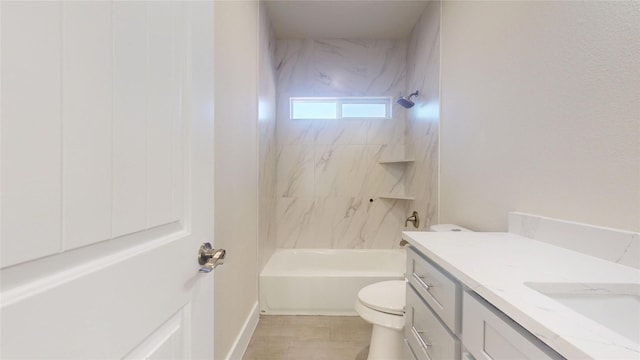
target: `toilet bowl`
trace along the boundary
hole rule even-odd
[[[355,307],[356,312],[366,321],[373,325],[369,351],[368,360],[388,360],[405,359],[404,338],[403,330],[405,322],[404,315],[404,310],[406,303],[406,280],[392,280],[371,284],[361,289],[356,300]],[[449,224],[432,225],[429,231],[471,231],[456,225]]]
[[[399,360],[404,358],[404,337],[403,333],[404,323],[404,309],[406,302],[406,280],[391,280],[372,284],[360,289],[354,308],[361,318],[373,325],[371,340],[369,350],[368,360]]]

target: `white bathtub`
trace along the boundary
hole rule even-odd
[[[326,249],[278,249],[270,258],[260,276],[260,306],[262,314],[285,315],[356,315],[354,305],[358,292],[362,287],[376,282],[404,278],[406,255],[405,250],[348,250]]]

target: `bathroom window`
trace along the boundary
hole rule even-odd
[[[329,119],[391,119],[391,97],[292,97],[290,100],[290,118],[300,120]]]

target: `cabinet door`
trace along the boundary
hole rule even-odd
[[[461,291],[459,282],[453,278],[447,273],[416,252],[412,247],[407,253],[407,265],[406,276],[408,280],[414,287],[417,292],[433,311],[449,328],[454,333],[459,334],[460,330],[460,293]]]
[[[562,359],[562,357],[516,323],[477,295],[465,292],[463,296],[463,306],[462,343],[477,360],[486,359]]]
[[[405,359],[408,360],[418,360],[417,356],[416,355],[409,344],[407,339],[404,340],[405,350]]]
[[[420,360],[459,359],[460,347],[459,340],[446,328],[432,311],[430,307],[425,303],[411,285],[407,287],[407,300],[405,316],[405,338],[413,351],[416,358]]]

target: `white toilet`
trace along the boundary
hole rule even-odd
[[[391,280],[372,284],[361,289],[356,300],[355,311],[366,321],[374,325],[369,348],[368,360],[395,360],[403,359],[404,349],[403,336],[404,320],[404,310],[406,302],[406,280]]]
[[[372,284],[360,289],[355,305],[356,312],[366,321],[373,325],[369,351],[368,360],[396,360],[405,359],[404,340],[403,330],[404,326],[404,311],[406,303],[406,280],[391,280]],[[471,231],[462,227],[450,224],[440,224],[429,227],[431,231]]]

